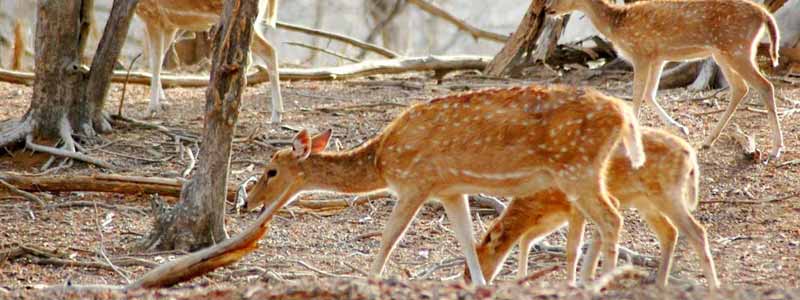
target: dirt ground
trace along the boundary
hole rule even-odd
[[[699,150],[701,169],[701,204],[694,214],[708,229],[711,248],[724,289],[718,294],[708,294],[694,251],[681,239],[677,250],[670,289],[661,290],[652,285],[653,275],[598,294],[565,285],[563,267],[538,279],[517,285],[515,253],[509,257],[496,284],[478,289],[462,284],[461,252],[439,205],[426,204],[390,259],[382,281],[366,280],[364,273],[379,247],[379,233],[392,207],[392,199],[380,198],[344,209],[315,210],[289,206],[273,222],[259,249],[238,263],[170,289],[154,291],[105,292],[63,292],[51,287],[72,284],[123,284],[151,269],[143,264],[165,262],[181,254],[174,252],[141,252],[134,246],[151,227],[150,196],[79,192],[55,194],[38,193],[50,204],[95,201],[113,206],[38,208],[19,197],[0,195],[0,249],[24,244],[62,253],[68,261],[101,262],[101,251],[112,259],[133,258],[140,264],[119,267],[121,271],[86,266],[54,265],[28,257],[14,260],[0,259],[0,298],[124,298],[227,299],[234,298],[303,299],[450,298],[454,299],[493,298],[673,299],[800,299],[800,257],[800,114],[787,114],[782,120],[787,149],[780,162],[765,165],[746,160],[735,140],[724,135],[712,150]],[[234,144],[230,180],[237,184],[261,172],[260,166],[301,127],[316,132],[333,127],[335,143],[349,149],[374,135],[408,104],[445,94],[490,87],[543,82],[591,85],[615,96],[630,96],[632,77],[630,73],[600,73],[585,69],[560,76],[544,69],[528,81],[487,79],[470,72],[449,75],[439,86],[424,73],[340,82],[282,82],[286,106],[285,127],[268,124],[268,85],[259,85],[246,90],[236,137],[254,137]],[[102,137],[108,141],[88,146],[91,155],[110,161],[119,168],[116,173],[145,176],[179,177],[190,161],[176,151],[174,142],[156,131],[117,123],[114,133]],[[688,140],[696,148],[727,106],[726,91],[695,92],[676,89],[659,92],[659,100],[669,113],[691,130]],[[160,117],[149,121],[199,134],[203,127],[204,89],[167,89],[171,101]],[[633,210],[627,212],[622,245],[649,257],[659,255],[657,239]],[[752,96],[746,109],[738,111],[732,120],[748,133],[755,135],[759,150],[769,152],[769,129],[759,101]],[[0,83],[0,120],[20,117],[27,108],[32,94],[30,87]],[[47,157],[13,150],[0,156],[0,170],[36,174]],[[149,88],[129,85],[123,114],[144,120]],[[562,252],[533,252],[528,268],[534,271],[565,263]],[[256,212],[236,212],[228,206],[227,231],[233,235],[255,219]],[[800,102],[800,88],[773,78],[778,96]],[[93,174],[102,171],[76,162],[72,167],[55,171],[55,175]],[[483,208],[474,226],[480,235],[497,215]],[[651,107],[645,107],[642,122],[648,126],[661,126]],[[107,105],[116,112],[122,86],[114,85]],[[305,194],[304,199],[352,199],[351,195],[321,194]],[[546,239],[552,245],[564,244],[563,229]],[[791,104],[780,100],[779,106],[791,109]],[[656,269],[639,267],[652,274]]]

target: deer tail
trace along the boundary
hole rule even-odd
[[[774,67],[778,66],[779,50],[779,41],[780,39],[779,34],[779,30],[775,20],[771,13],[765,12],[766,19],[765,21],[765,25],[769,34],[771,46],[770,47],[770,59],[773,66]]]
[[[623,110],[625,116],[624,120],[625,124],[623,125],[622,136],[622,142],[628,154],[628,156],[634,168],[638,168],[643,165],[646,159],[644,151],[644,147],[642,142],[641,131],[639,124],[630,107],[625,106]]]

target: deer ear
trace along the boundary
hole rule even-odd
[[[295,158],[302,160],[308,157],[311,153],[312,146],[311,139],[306,129],[302,129],[294,138],[292,144],[292,153]]]
[[[313,137],[311,143],[311,153],[318,153],[324,150],[327,146],[332,136],[332,129],[328,129]]]

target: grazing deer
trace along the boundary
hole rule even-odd
[[[380,275],[390,254],[427,198],[441,201],[450,220],[476,284],[485,284],[475,252],[471,220],[465,195],[484,193],[511,197],[529,195],[546,188],[555,187],[565,190],[568,200],[598,225],[608,269],[615,267],[621,218],[616,209],[608,200],[603,175],[612,150],[621,140],[634,167],[644,163],[639,128],[631,109],[620,101],[590,89],[578,89],[560,86],[545,88],[531,86],[506,89],[493,89],[444,97],[413,106],[401,114],[376,137],[356,148],[345,152],[323,152],[331,134],[329,130],[313,138],[303,129],[294,139],[292,148],[277,151],[247,198],[246,208],[251,209],[265,203],[265,207],[280,207],[303,191],[326,190],[348,193],[366,193],[387,189],[399,198],[383,231],[381,248],[370,269],[373,275]]]
[[[135,13],[143,20],[146,26],[149,61],[152,74],[150,89],[150,100],[148,111],[149,115],[156,115],[160,107],[160,101],[166,98],[161,84],[160,75],[164,56],[173,41],[178,30],[201,31],[207,30],[218,22],[223,8],[223,2],[219,0],[140,0]],[[277,8],[278,0],[259,0],[259,12],[254,24],[255,34],[252,41],[252,50],[266,61],[271,86],[272,100],[272,109],[271,122],[279,123],[284,110],[280,90],[277,55],[275,49],[262,34],[267,26],[274,29],[277,21]]]
[[[618,147],[611,158],[606,181],[609,193],[624,207],[635,207],[655,232],[660,244],[662,254],[657,276],[657,285],[667,286],[673,254],[679,231],[687,235],[689,243],[694,247],[707,280],[712,288],[718,288],[719,284],[708,244],[705,229],[689,214],[698,204],[698,191],[699,169],[695,152],[690,145],[680,138],[661,130],[642,128],[642,139],[647,160],[641,168],[633,170],[624,150]],[[492,226],[476,249],[484,276],[490,281],[496,274],[514,244],[519,240],[519,277],[527,276],[527,260],[530,247],[534,241],[569,223],[567,238],[567,275],[569,283],[575,283],[575,274],[585,222],[582,216],[576,212],[564,193],[556,189],[548,189],[531,196],[513,199],[504,213]],[[582,281],[587,282],[592,277],[597,263],[597,241],[596,239],[583,263]]]
[[[772,145],[771,158],[778,159],[784,147],[782,132],[776,112],[774,87],[759,71],[755,60],[757,45],[765,27],[771,39],[770,58],[774,66],[778,63],[779,34],[775,21],[769,12],[755,3],[745,0],[668,0],[642,1],[626,5],[615,5],[602,0],[551,0],[547,10],[551,14],[561,15],[577,10],[586,14],[597,29],[611,41],[619,54],[633,64],[634,70],[633,96],[634,110],[638,115],[643,99],[650,103],[663,121],[680,129],[685,134],[689,133],[686,128],[671,118],[656,101],[656,91],[665,62],[697,59],[712,56],[720,67],[730,86],[730,104],[723,116],[703,144],[704,148],[711,147],[728,123],[738,105],[748,91],[748,84],[759,92],[767,109],[772,133]]]

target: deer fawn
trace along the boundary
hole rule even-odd
[[[657,276],[657,285],[667,286],[673,254],[679,231],[687,235],[689,243],[695,248],[707,280],[712,288],[718,288],[719,284],[707,240],[705,229],[689,214],[698,204],[698,190],[699,170],[695,152],[692,147],[680,138],[664,131],[644,128],[641,135],[647,160],[641,168],[633,169],[624,151],[618,147],[611,159],[606,181],[609,193],[625,207],[635,207],[658,236],[662,253]],[[484,275],[489,281],[496,275],[514,243],[519,240],[519,277],[526,277],[528,253],[532,242],[543,237],[569,222],[567,238],[567,275],[569,283],[575,283],[575,273],[585,222],[582,216],[576,212],[564,193],[556,189],[548,189],[531,196],[513,199],[504,213],[494,224],[476,248]],[[592,277],[597,263],[597,241],[596,239],[583,263],[582,281],[587,282]]]
[[[152,74],[150,89],[150,100],[148,111],[150,115],[156,115],[160,107],[161,98],[166,99],[161,83],[160,76],[164,56],[173,41],[178,30],[201,31],[206,30],[218,22],[223,8],[223,2],[219,0],[140,0],[135,13],[143,20],[146,26],[149,61]],[[272,108],[271,122],[279,123],[284,110],[280,90],[277,55],[274,48],[263,35],[265,26],[275,28],[277,20],[277,8],[278,0],[259,0],[259,12],[254,24],[253,51],[266,61],[271,86]]]
[[[466,194],[486,193],[511,197],[530,195],[542,189],[557,186],[566,192],[567,199],[598,225],[608,268],[615,267],[618,236],[621,229],[621,218],[616,209],[608,200],[603,177],[612,150],[621,141],[634,167],[644,164],[640,132],[632,110],[620,101],[590,89],[578,89],[559,86],[546,88],[532,86],[522,88],[495,89],[450,96],[415,105],[401,114],[378,135],[355,149],[339,153],[323,151],[331,135],[330,130],[312,138],[303,130],[295,137],[292,148],[276,152],[246,200],[246,208],[250,209],[262,204],[280,207],[305,190],[328,190],[349,193],[366,193],[387,189],[397,196],[398,200],[384,228],[381,248],[370,270],[373,275],[380,275],[391,252],[426,199],[436,199],[442,202],[473,275],[472,281],[478,284],[486,283],[478,265]]]
[[[772,133],[772,146],[771,157],[777,160],[783,149],[783,136],[777,115],[773,85],[759,72],[755,59],[757,46],[765,26],[771,39],[770,58],[774,66],[778,64],[778,29],[772,15],[759,5],[746,0],[696,0],[642,1],[626,5],[609,4],[604,0],[551,0],[547,13],[560,15],[576,10],[585,13],[597,29],[612,42],[620,55],[631,62],[634,68],[634,110],[638,115],[643,99],[652,104],[663,121],[680,129],[685,134],[689,133],[686,128],[672,119],[656,101],[656,92],[665,61],[689,60],[712,56],[720,67],[730,86],[730,104],[722,118],[702,144],[704,148],[711,147],[728,123],[738,105],[748,91],[748,84],[760,93],[767,110]]]

